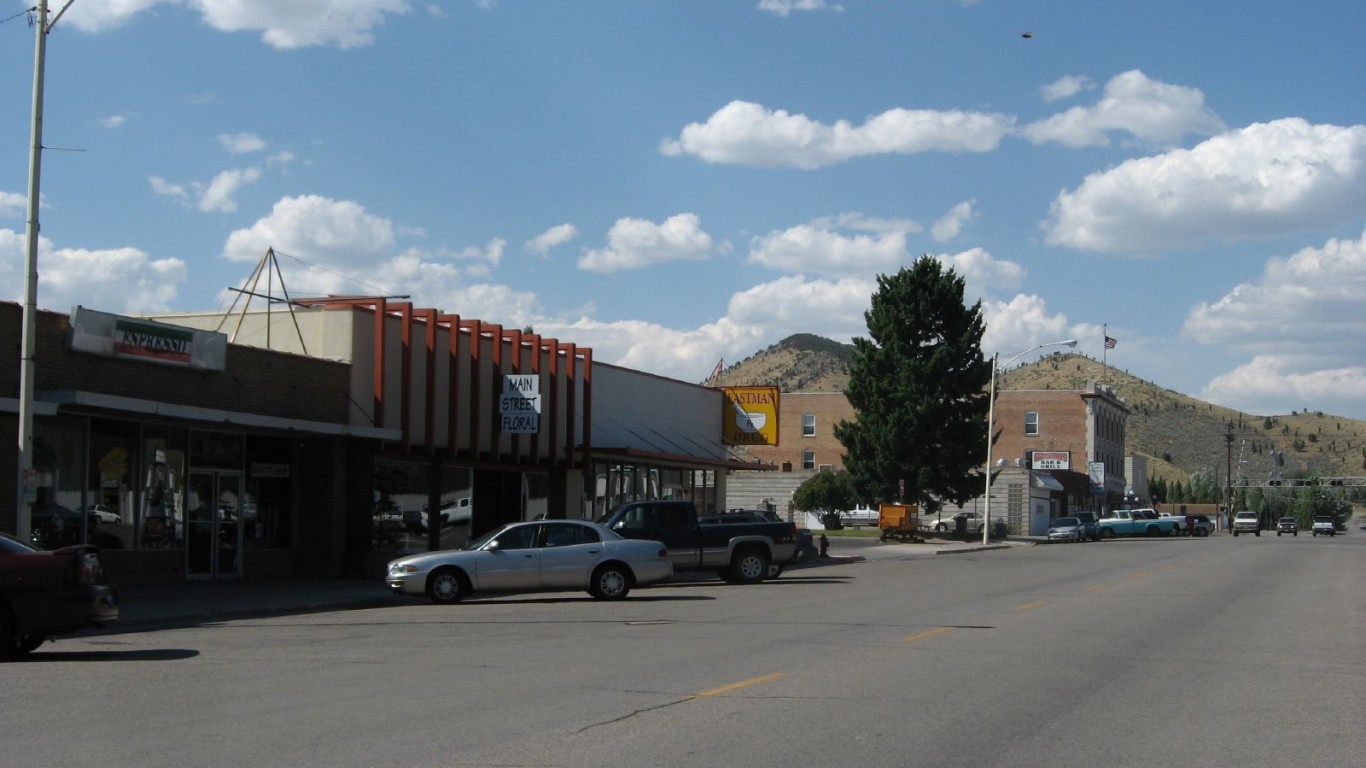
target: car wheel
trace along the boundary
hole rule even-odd
[[[1239,531],[1235,529],[1233,532],[1233,536],[1236,537],[1239,535]]]
[[[590,585],[589,593],[595,598],[605,600],[612,600],[624,598],[630,591],[632,584],[632,576],[629,570],[622,565],[609,563],[600,566],[594,571]]]
[[[459,602],[468,594],[469,590],[464,577],[456,568],[447,567],[436,570],[429,578],[427,586],[427,593],[431,600],[438,604],[454,604]]]
[[[768,572],[769,561],[767,557],[762,551],[752,548],[747,548],[735,554],[730,571],[737,584],[756,584],[762,582]]]
[[[1255,532],[1255,536],[1260,537],[1260,530],[1259,530]]]
[[[1277,532],[1278,537],[1280,537],[1282,534],[1282,532],[1280,531]]]
[[[46,636],[39,634],[29,634],[20,638],[15,648],[18,654],[28,654],[42,645],[47,640]]]
[[[935,526],[935,531],[939,533],[946,533],[948,529],[947,524],[940,522]]]
[[[1106,527],[1108,528],[1102,528],[1100,532],[1100,539],[1111,539],[1115,537],[1115,533],[1113,529]]]
[[[17,651],[18,642],[15,634],[16,630],[14,621],[5,605],[0,602],[0,659],[15,655]]]

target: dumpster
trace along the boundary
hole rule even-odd
[[[993,523],[993,531],[992,536],[995,538],[1005,540],[1008,535],[1008,527],[1006,521],[1002,520],[999,520]]]

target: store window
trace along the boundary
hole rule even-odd
[[[139,471],[139,501],[135,512],[131,509],[126,530],[131,545],[132,537],[136,531],[136,546],[141,549],[182,547],[184,532],[185,489],[189,434],[186,428],[148,425],[143,428],[142,446],[139,455],[142,459]]]
[[[244,527],[244,547],[281,549],[291,547],[293,539],[291,488],[291,441],[283,438],[249,436],[246,441],[247,480],[242,516]]]
[[[375,551],[416,551],[428,549],[429,526],[433,518],[428,507],[432,473],[430,463],[379,458],[375,460],[374,477],[371,547]],[[472,470],[466,468],[442,466],[436,481],[438,485],[439,506],[435,517],[441,549],[457,549],[469,541],[474,507]]]
[[[58,417],[35,419],[31,463],[38,476],[38,484],[30,507],[31,543],[41,548],[54,549],[72,544],[91,542],[107,544],[112,548],[120,548],[122,543],[116,536],[101,529],[99,518],[79,512],[87,507],[83,494],[86,458],[85,418]]]

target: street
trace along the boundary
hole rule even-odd
[[[1348,536],[1148,539],[1028,546],[934,557],[907,557],[905,545],[835,539],[832,554],[863,554],[867,561],[789,571],[777,581],[750,587],[695,580],[635,591],[623,602],[601,602],[581,592],[478,599],[447,608],[416,600],[394,607],[288,616],[64,639],[0,670],[0,765],[199,766],[722,766],[1160,766],[1328,766],[1357,764],[1366,748],[1366,668],[1361,637],[1366,627],[1366,535],[1355,527]]]

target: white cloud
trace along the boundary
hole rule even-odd
[[[934,222],[931,228],[931,234],[935,241],[942,242],[955,238],[959,235],[965,222],[975,217],[976,213],[974,209],[975,200],[968,200],[957,204],[944,215]]]
[[[1044,100],[1050,102],[1067,99],[1084,90],[1090,90],[1096,87],[1092,79],[1085,76],[1066,75],[1051,83],[1040,87]]]
[[[73,25],[88,32],[98,32],[116,28],[128,22],[133,17],[158,5],[183,5],[198,12],[209,27],[223,32],[260,31],[263,42],[277,49],[291,49],[332,44],[343,49],[369,45],[373,40],[373,30],[384,23],[386,15],[408,14],[411,6],[404,0],[291,0],[285,3],[274,0],[107,0],[106,2],[74,3],[65,18]]]
[[[661,224],[634,218],[624,218],[617,221],[608,233],[608,247],[590,251],[579,258],[578,267],[583,270],[606,273],[622,270],[637,269],[678,260],[706,260],[717,250],[728,251],[728,244],[716,245],[711,236],[701,229],[699,217],[691,212],[672,216]]]
[[[1328,369],[1314,368],[1315,361],[1293,356],[1258,355],[1249,363],[1213,379],[1199,396],[1203,399],[1258,415],[1282,414],[1304,409],[1325,411],[1330,413],[1355,412],[1366,406],[1366,388],[1361,385],[1366,379],[1366,366],[1352,365]]]
[[[394,228],[390,220],[370,214],[359,204],[349,201],[339,201],[315,195],[282,198],[275,205],[270,214],[254,223],[250,228],[234,231],[229,235],[223,251],[224,258],[234,261],[258,261],[270,247],[313,263],[337,269],[363,271],[388,261],[395,249]]]
[[[219,134],[217,138],[222,146],[231,153],[238,154],[258,152],[266,148],[266,142],[254,133],[238,133],[236,134]]]
[[[97,122],[102,126],[108,128],[118,128],[124,125],[128,119],[128,115],[124,114],[117,114],[101,118]]]
[[[152,259],[143,251],[133,248],[122,248],[98,250],[54,248],[50,240],[40,237],[38,247],[41,266],[38,301],[41,307],[65,313],[78,304],[90,305],[92,300],[98,301],[100,309],[125,314],[165,311],[187,279],[186,264],[178,259]],[[27,244],[25,235],[0,228],[0,285],[6,285],[4,299],[22,301]]]
[[[752,166],[812,169],[859,157],[886,154],[911,154],[930,151],[959,152],[985,152],[994,150],[1013,125],[1014,119],[1005,115],[977,112],[893,109],[871,117],[860,127],[842,120],[828,126],[799,114],[771,110],[751,102],[733,101],[714,113],[705,123],[692,123],[684,127],[678,138],[661,141],[660,152],[670,156],[691,155],[709,162]]]
[[[813,272],[826,275],[864,274],[894,271],[909,262],[905,233],[897,231],[882,232],[877,234],[848,236],[812,225],[805,224],[752,239],[748,262],[787,272]]]
[[[578,234],[577,228],[573,224],[565,223],[552,227],[524,243],[524,251],[546,257],[550,251],[559,246],[574,240]]]
[[[1089,175],[1075,191],[1063,191],[1052,204],[1049,219],[1041,225],[1050,244],[1097,251],[1136,252],[1190,245],[1216,238],[1227,240],[1262,237],[1315,227],[1337,226],[1359,216],[1366,204],[1366,126],[1311,125],[1300,118],[1288,118],[1269,123],[1256,124],[1206,140],[1194,148],[1126,162],[1115,168]]]
[[[826,10],[838,12],[844,12],[843,6],[836,4],[829,4],[822,0],[760,0],[756,8],[761,11],[781,17],[788,17],[792,12],[817,11]]]
[[[170,198],[183,205],[187,206],[191,205],[191,196],[189,190],[183,185],[172,182],[162,178],[153,176],[148,178],[149,183],[154,192],[159,195]]]
[[[18,218],[26,215],[28,199],[27,195],[2,191],[0,191],[0,218]]]
[[[1169,144],[1188,134],[1211,135],[1224,130],[1224,124],[1204,103],[1204,95],[1197,89],[1167,84],[1149,78],[1139,70],[1132,70],[1113,77],[1105,86],[1101,100],[1094,107],[1076,107],[1020,128],[1020,134],[1035,144],[1055,142],[1070,146],[1109,146],[1111,132],[1125,132],[1142,141]]]
[[[849,229],[858,231],[911,233],[921,231],[922,227],[916,222],[906,219],[887,219],[867,216],[857,212],[847,212],[832,216],[820,217],[811,221],[811,226],[823,229]]]
[[[1023,282],[1027,271],[1018,263],[996,259],[983,248],[973,248],[956,254],[935,256],[939,261],[954,271],[965,283],[965,299],[969,304],[976,300],[972,297],[984,297],[992,293],[996,288],[1011,290],[1017,289]]]
[[[1005,364],[1013,356],[1038,345],[1059,341],[1074,337],[1064,314],[1049,312],[1044,299],[1036,295],[1019,294],[1007,301],[984,301],[982,307],[985,329],[982,342],[983,353],[988,355],[998,353],[1002,356],[1001,363]],[[1051,348],[1038,351],[1042,354],[1067,348],[1063,347]],[[1020,362],[1028,362],[1035,358],[1026,356],[1020,358]]]
[[[233,197],[241,188],[258,180],[262,172],[256,168],[233,169],[220,172],[203,190],[198,203],[198,210],[205,212],[231,212],[237,210],[237,204]]]

